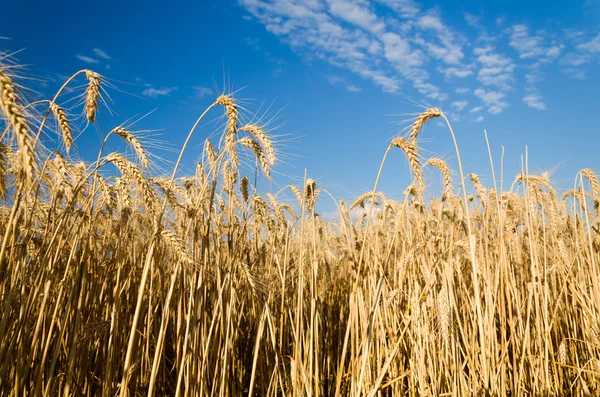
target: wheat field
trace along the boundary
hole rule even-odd
[[[430,107],[415,117],[406,134],[394,138],[383,155],[379,175],[389,156],[404,156],[412,182],[398,202],[378,190],[379,174],[371,190],[350,203],[338,201],[336,221],[326,221],[315,211],[325,192],[313,179],[281,188],[256,189],[255,171],[270,180],[281,154],[265,125],[245,124],[236,97],[224,92],[198,118],[170,169],[153,173],[152,155],[141,136],[122,125],[101,133],[104,141],[96,159],[78,159],[70,154],[76,143],[75,120],[84,121],[89,130],[109,105],[105,93],[110,83],[98,73],[85,69],[72,76],[51,99],[32,99],[12,64],[0,65],[1,144],[0,151],[0,394],[8,396],[155,396],[337,396],[600,395],[600,185],[594,172],[585,168],[575,175],[575,189],[562,193],[553,188],[548,174],[529,174],[526,162],[522,173],[508,178],[492,166],[494,186],[485,187],[477,175],[464,172],[452,123],[440,109]],[[443,158],[423,158],[419,151],[419,133],[432,119],[443,122],[454,140],[457,166],[452,168]],[[209,117],[222,117],[215,139],[206,139],[194,174],[183,175],[182,156],[205,138],[193,133]],[[106,142],[121,140],[127,151],[106,153]],[[433,175],[443,181],[441,191],[431,192],[429,178]],[[509,191],[495,181],[508,180]]]

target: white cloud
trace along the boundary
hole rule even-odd
[[[528,84],[531,85],[541,82],[544,78],[544,74],[541,71],[541,64],[538,62],[528,67],[528,71],[525,75],[525,78]]]
[[[417,3],[412,0],[375,0],[379,3],[383,4],[397,12],[401,17],[406,18],[413,18],[419,13],[420,9]]]
[[[387,60],[399,70],[403,74],[410,74],[412,68],[417,68],[423,65],[425,60],[421,51],[412,49],[409,41],[394,33],[384,33],[381,38],[384,44],[384,53]]]
[[[89,64],[98,64],[99,62],[98,60],[84,55],[80,55],[78,54],[76,55],[75,55],[78,60],[79,58],[79,60]]]
[[[200,86],[193,86],[192,89],[193,89],[196,96],[201,98],[213,94],[213,90],[209,88]]]
[[[438,71],[443,74],[446,79],[459,78],[464,78],[469,76],[473,74],[472,70],[466,67],[460,68],[452,67],[448,67],[450,68],[438,68]]]
[[[529,94],[523,97],[523,102],[529,107],[534,108],[540,110],[546,110],[547,108],[544,102],[543,103],[543,98],[537,93],[529,93]]]
[[[555,45],[547,49],[546,54],[547,57],[551,57],[552,58],[556,57],[560,55],[565,46],[561,44],[562,45]]]
[[[492,114],[498,114],[500,113],[509,106],[504,100],[506,96],[503,92],[495,91],[487,91],[481,88],[479,88],[474,91],[475,95],[481,99],[484,104],[487,108],[488,112]]]
[[[474,27],[479,27],[480,16],[479,18],[478,16],[468,13],[469,12],[465,12],[464,15],[465,20],[469,26]]]
[[[94,48],[93,51],[95,54],[97,56],[104,59],[108,60],[112,59],[111,58],[107,53],[102,50],[98,48]]]
[[[586,77],[585,72],[580,68],[583,66],[591,62],[592,58],[591,54],[585,52],[577,51],[572,51],[567,53],[563,56],[559,62],[563,72],[572,78],[579,79],[585,79]]]
[[[576,67],[584,65],[591,62],[592,58],[589,54],[577,52],[571,52],[567,54],[561,60],[561,64],[567,66]]]
[[[600,53],[600,32],[595,38],[589,41],[579,45],[578,46],[577,48],[584,51],[595,54],[596,53]]]
[[[528,26],[521,24],[512,26],[512,29],[510,45],[518,51],[521,59],[524,59],[542,56],[547,51],[542,47],[543,38],[537,34],[533,36],[529,34]]]
[[[328,82],[332,85],[336,85],[341,83],[345,80],[344,79],[338,76],[329,76],[328,78]]]
[[[476,106],[478,107],[474,107],[468,112],[474,113],[479,112],[485,108],[482,106]]]
[[[258,38],[252,37],[244,37],[243,40],[246,46],[247,46],[257,51],[260,49],[259,42]]]
[[[455,43],[448,38],[444,38],[443,34],[439,34],[438,39],[442,45],[434,43],[431,39],[426,40],[420,37],[414,40],[415,42],[422,46],[427,52],[431,56],[436,59],[441,60],[447,64],[456,65],[460,63],[464,56],[461,46]]]
[[[592,62],[600,51],[600,33],[592,38],[577,30],[548,31],[540,30],[532,25],[516,24],[507,18],[485,24],[482,16],[464,13],[464,20],[453,26],[446,25],[440,7],[422,8],[415,0],[237,0],[252,16],[251,20],[263,25],[266,30],[277,37],[307,61],[327,63],[329,67],[314,70],[330,70],[338,77],[343,76],[342,82],[333,82],[325,76],[321,76],[332,84],[353,92],[360,91],[360,84],[350,84],[351,75],[358,76],[388,93],[399,93],[410,98],[419,95],[430,100],[443,101],[449,98],[448,93],[463,95],[473,94],[490,114],[499,114],[509,106],[508,91],[518,91],[510,100],[523,99],[524,105],[542,107],[543,101],[535,86],[546,77],[544,66],[557,61],[562,72],[573,78],[585,78],[583,66]],[[247,44],[253,46],[255,40],[247,40]],[[457,102],[466,97],[452,98]]]
[[[453,103],[452,101],[452,106],[459,112],[461,111],[467,106],[468,102],[466,101],[454,101]]]
[[[335,76],[328,76],[328,81],[331,85],[335,86],[339,86],[350,92],[360,92],[361,88],[356,86],[352,84],[348,84],[344,78],[343,77]]]
[[[160,96],[165,96],[171,93],[172,92],[177,90],[177,87],[163,87],[158,89],[150,87],[142,91],[142,95],[155,99],[159,97]]]
[[[480,116],[478,117],[474,119],[473,118],[473,122],[478,123],[482,122],[484,120],[484,116]]]
[[[596,54],[600,54],[600,32],[593,39],[585,39],[585,33],[573,30],[567,30],[566,32],[567,36],[576,47],[573,49],[569,49],[565,55],[560,59],[559,63],[563,72],[572,78],[582,80],[586,78],[586,74],[582,67],[587,64],[593,61]]]
[[[478,73],[478,80],[483,84],[487,86],[492,85],[504,90],[509,90],[513,80],[513,73],[515,66],[512,60],[497,53],[495,51],[494,47],[490,46],[475,48],[473,52],[477,56],[477,60],[481,67]]]
[[[434,15],[425,15],[417,20],[416,24],[422,29],[427,29],[435,31],[443,31],[445,27],[443,23],[441,22],[440,18]]]
[[[357,8],[341,0],[333,1],[329,5],[317,0],[310,1],[276,0],[269,1],[259,0],[240,0],[241,4],[271,32],[286,42],[296,51],[311,59],[319,59],[368,79],[387,92],[397,92],[401,83],[394,73],[390,73],[390,65],[383,64],[384,56],[378,35],[372,34],[368,31],[354,26],[364,25],[369,17],[373,23],[376,16],[363,6]],[[377,29],[385,26],[380,24]]]
[[[571,68],[566,68],[562,70],[564,71],[563,72],[573,79],[582,80],[586,79],[586,76],[585,72],[577,69]]]
[[[393,93],[397,92],[400,88],[400,82],[395,78],[387,76],[380,72],[366,69],[368,70],[359,71],[359,74],[363,77],[371,78],[375,84],[381,87],[384,91],[389,93]]]
[[[429,98],[440,101],[443,101],[447,99],[447,95],[441,92],[439,88],[433,84],[418,80],[412,85],[417,89],[419,93]]]
[[[347,22],[354,24],[366,30],[376,33],[383,31],[385,28],[385,24],[377,19],[377,15],[372,12],[368,8],[368,3],[358,4],[358,1],[336,0],[328,0],[331,14],[339,17]]]

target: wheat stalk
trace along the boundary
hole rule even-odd
[[[5,199],[7,191],[7,184],[6,177],[7,179],[8,159],[8,155],[10,148],[6,145],[0,143],[0,199]]]

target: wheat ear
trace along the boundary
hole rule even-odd
[[[379,205],[383,203],[376,201],[375,197],[381,197],[384,195],[381,193],[375,193],[371,191],[370,191],[363,194],[357,198],[349,208],[349,210],[351,210],[358,206],[359,206],[364,209],[364,207],[365,201],[370,200],[372,201],[374,205]],[[386,201],[384,196],[382,201]]]
[[[58,122],[62,135],[63,141],[65,145],[67,153],[68,153],[71,147],[73,142],[72,135],[72,131],[68,120],[65,112],[60,106],[55,103],[51,103],[50,107],[52,112],[54,116]]]
[[[109,134],[115,134],[123,138],[132,148],[135,152],[140,162],[145,168],[149,167],[148,155],[147,154],[138,138],[131,132],[122,127],[115,127]]]
[[[245,176],[241,179],[240,184],[240,190],[243,202],[245,203],[248,201],[249,195],[249,188],[248,190],[249,183],[249,179]]]
[[[185,250],[182,242],[180,238],[173,231],[164,229],[161,232],[161,236],[168,246],[170,246],[175,253],[177,257],[181,259],[184,264],[192,264],[193,262]]]
[[[270,166],[274,166],[276,159],[276,153],[272,142],[262,128],[257,125],[253,124],[247,124],[240,129],[250,134],[256,138],[262,147],[264,151],[267,160]]]
[[[589,182],[592,188],[592,190],[594,197],[600,197],[600,184],[596,176],[592,170],[587,168],[580,171],[583,177],[585,177]]]
[[[444,160],[440,158],[430,158],[425,162],[424,167],[430,165],[438,169],[442,175],[443,179],[444,187],[444,193],[443,197],[445,198],[449,197],[452,193],[452,180],[450,168]]]
[[[85,73],[89,83],[86,92],[85,107],[86,117],[88,121],[92,123],[95,122],[97,109],[98,109],[98,101],[100,97],[100,86],[102,81],[99,74],[90,70],[86,70]]]
[[[263,151],[263,150],[259,143],[255,140],[248,137],[244,137],[237,141],[240,144],[246,147],[250,148],[255,155],[259,162],[263,171],[269,180],[271,180],[271,175],[270,171],[269,162]]]
[[[419,134],[425,124],[432,119],[437,118],[442,116],[442,111],[437,108],[428,108],[417,117],[413,123],[410,128],[409,136],[412,143],[416,146],[416,142]]]
[[[216,170],[216,168],[217,156],[214,148],[210,140],[206,138],[204,145],[204,151],[209,167],[209,172]]]
[[[477,174],[471,173],[470,178],[475,188],[476,193],[482,205],[485,206],[487,205],[487,197],[486,190]]]
[[[143,175],[140,169],[121,155],[117,153],[111,153],[105,157],[105,160],[114,164],[125,177],[131,181],[136,182],[142,191],[145,203],[147,208],[151,209],[157,200],[157,196],[155,192],[148,181]]]
[[[238,167],[238,160],[237,153],[235,150],[235,135],[237,135],[239,114],[238,113],[238,108],[231,96],[222,94],[217,98],[216,103],[224,107],[227,115],[227,127],[225,135],[225,149],[229,154],[235,167]]]
[[[31,182],[36,168],[35,163],[35,157],[31,143],[28,127],[16,91],[14,84],[10,78],[0,66],[0,107],[3,111],[7,119],[12,126],[17,141],[19,154],[21,161],[21,165],[24,175],[26,183]]]
[[[424,186],[422,175],[422,172],[418,158],[418,152],[416,146],[402,137],[394,138],[389,146],[393,147],[397,147],[403,150],[407,157],[412,170],[416,181],[422,186]]]

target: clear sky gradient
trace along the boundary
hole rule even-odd
[[[104,107],[99,112],[98,131],[106,131],[131,117],[152,113],[136,124],[135,128],[161,130],[158,138],[179,149],[191,125],[207,105],[224,89],[233,88],[245,107],[270,122],[285,154],[275,176],[276,186],[295,183],[307,173],[339,199],[349,200],[371,188],[388,141],[402,132],[412,117],[423,109],[416,104],[441,107],[452,121],[461,148],[465,172],[479,173],[485,184],[492,184],[488,155],[483,132],[486,128],[497,167],[503,145],[507,188],[521,168],[521,158],[528,146],[530,172],[552,171],[552,183],[560,189],[572,188],[577,170],[587,167],[600,172],[597,112],[600,77],[600,4],[599,0],[550,2],[534,1],[506,1],[420,2],[409,0],[249,0],[210,2],[191,1],[57,2],[23,0],[3,5],[0,28],[0,48],[17,54],[18,61],[27,65],[26,75],[41,79],[28,82],[37,91],[49,96],[71,74],[85,67],[101,73],[114,87],[106,90],[114,102],[115,113],[112,117]],[[420,144],[422,156],[441,155],[457,170],[453,146],[448,130],[435,121],[424,130]],[[399,151],[393,153],[384,171],[381,190],[397,198],[410,181],[409,167]],[[100,134],[89,129],[76,140],[81,157],[94,161]],[[200,154],[202,142],[218,124],[212,123],[199,130],[185,159],[189,169]],[[438,174],[429,171],[426,175],[435,190],[440,183]],[[173,162],[175,154],[158,150],[158,154]],[[211,120],[223,113],[220,109],[215,111]]]

